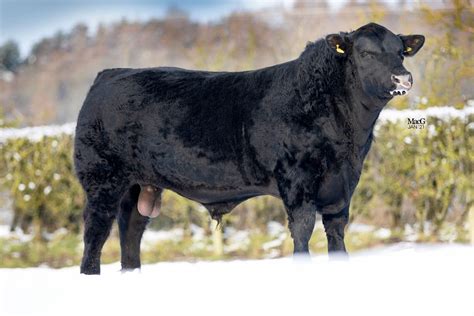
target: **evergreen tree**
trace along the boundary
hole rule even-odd
[[[11,71],[15,71],[19,65],[20,63],[20,54],[18,46],[16,42],[12,40],[10,40],[6,42],[1,46],[0,47],[0,68],[2,68]]]

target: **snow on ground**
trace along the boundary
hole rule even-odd
[[[17,238],[19,241],[24,242],[28,242],[32,240],[34,236],[31,234],[25,233],[18,227],[13,231],[12,232],[9,225],[0,224],[0,238]]]
[[[175,229],[157,231],[148,229],[144,233],[142,240],[143,241],[147,243],[155,243],[161,241],[167,240],[178,241],[182,239],[184,233],[183,229],[179,228],[173,228]]]
[[[270,315],[398,315],[474,315],[473,293],[474,281],[474,248],[460,245],[442,246],[425,246],[404,243],[353,255],[349,261],[328,261],[326,256],[314,256],[311,262],[296,261],[289,258],[253,261],[201,262],[194,263],[180,262],[166,262],[142,266],[142,272],[119,273],[119,264],[102,265],[102,276],[88,276],[80,275],[77,267],[56,270],[47,268],[9,269],[0,269],[0,314],[4,316],[17,315],[148,315],[152,314],[169,315]]]
[[[442,107],[432,107],[422,110],[402,110],[386,109],[382,111],[379,117],[379,123],[404,121],[408,118],[436,117],[445,120],[449,120],[453,118],[458,118],[465,119],[470,115],[474,115],[474,101],[471,99],[463,109],[457,109],[453,107],[446,106]],[[52,136],[64,134],[69,135],[74,134],[76,123],[72,122],[61,125],[38,126],[34,127],[16,128],[0,128],[0,143],[6,142],[8,139],[19,138],[27,138],[33,141],[38,141],[47,136]]]

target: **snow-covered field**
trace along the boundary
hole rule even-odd
[[[451,315],[455,316],[474,315],[474,248],[460,245],[440,246],[422,246],[411,244],[398,245],[353,255],[349,261],[328,261],[326,256],[314,256],[310,262],[301,262],[288,258],[271,260],[185,263],[161,263],[143,266],[142,270],[123,274],[119,270],[119,264],[103,265],[101,276],[88,276],[80,275],[77,267],[55,270],[47,268],[0,269],[0,315],[147,315],[371,315]]]

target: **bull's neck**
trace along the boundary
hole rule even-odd
[[[347,135],[349,144],[359,148],[365,147],[370,140],[376,120],[385,104],[379,100],[365,94],[361,86],[355,66],[350,58],[346,59],[338,58],[322,39],[314,43],[308,45],[298,60],[296,60],[297,69],[296,73],[297,87],[302,105],[302,111],[306,117],[312,118],[321,126],[327,124],[328,118],[335,124],[334,129],[341,129],[343,135]]]
[[[363,90],[359,80],[356,78],[357,74],[353,71],[345,71],[345,80],[344,91],[346,107],[345,116],[345,120],[352,122],[353,138],[355,145],[359,146],[365,146],[372,134],[377,118],[387,102],[367,95]]]

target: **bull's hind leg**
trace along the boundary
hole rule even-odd
[[[100,274],[100,257],[103,246],[110,232],[111,227],[118,210],[120,198],[123,194],[122,191],[110,188],[113,186],[108,186],[96,190],[94,194],[88,194],[86,206],[84,212],[84,252],[81,267],[81,273],[88,274]]]
[[[149,221],[149,216],[143,216],[138,212],[137,207],[140,191],[140,186],[135,185],[125,194],[121,202],[118,222],[120,235],[121,255],[121,263],[123,271],[135,269],[141,267],[140,256],[140,245],[142,236]]]
[[[323,223],[326,233],[328,244],[328,251],[330,255],[335,253],[338,254],[347,254],[344,241],[344,231],[349,219],[349,205],[340,212],[336,214],[323,214]]]

